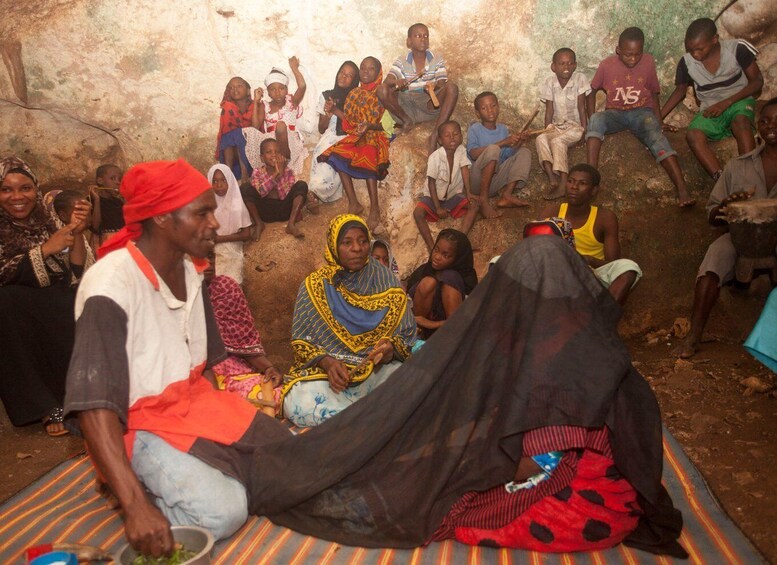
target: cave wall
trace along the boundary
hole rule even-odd
[[[29,0],[22,2],[2,0],[3,19],[0,23],[0,47],[5,65],[0,71],[0,154],[20,153],[33,162],[42,178],[69,177],[87,180],[100,162],[115,161],[124,167],[141,160],[184,156],[202,169],[211,162],[221,97],[228,78],[238,74],[257,87],[272,65],[285,66],[289,56],[297,54],[311,83],[304,106],[311,117],[319,90],[328,88],[341,61],[375,55],[387,65],[403,51],[407,26],[416,21],[426,22],[431,30],[431,46],[444,52],[453,78],[460,84],[463,109],[482,88],[498,92],[506,111],[525,118],[537,107],[537,83],[548,70],[550,54],[560,46],[569,45],[578,52],[579,68],[591,75],[598,61],[612,51],[621,29],[637,24],[646,31],[646,47],[657,59],[663,86],[669,91],[677,59],[682,55],[683,30],[694,17],[717,14],[728,3],[724,0],[635,1],[548,0],[498,1],[444,0],[359,3],[342,0],[237,2],[210,0],[166,3],[149,0]],[[760,45],[766,76],[776,78],[775,16],[769,0],[742,0],[725,11],[721,26]],[[775,94],[774,79],[764,96]]]

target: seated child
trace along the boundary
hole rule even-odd
[[[323,202],[332,202],[342,197],[342,183],[338,174],[329,164],[318,160],[319,156],[326,150],[345,137],[346,133],[343,127],[344,107],[347,96],[359,83],[359,68],[353,61],[345,61],[337,72],[334,88],[321,93],[317,109],[319,115],[318,126],[321,137],[314,150],[310,174],[310,192]]]
[[[370,248],[370,254],[372,258],[376,260],[391,271],[399,282],[400,278],[399,268],[396,260],[393,255],[388,241],[380,238],[376,238],[371,241]]]
[[[447,121],[438,127],[438,142],[441,146],[429,156],[427,166],[429,196],[422,196],[417,204],[413,214],[417,226],[430,253],[434,245],[428,221],[436,222],[440,219],[450,216],[454,218],[464,217],[461,228],[462,233],[467,234],[473,225],[477,212],[477,205],[470,192],[470,169],[471,163],[467,156],[466,150],[462,143],[462,133],[460,125],[454,121]]]
[[[282,374],[267,357],[246,298],[239,284],[228,276],[215,274],[217,267],[217,257],[210,255],[208,268],[203,272],[217,326],[228,354],[227,358],[214,366],[213,370],[219,389],[236,393],[261,407],[270,416],[275,416],[275,407],[280,397],[280,386],[282,379]]]
[[[123,213],[124,199],[119,192],[122,176],[122,170],[114,164],[105,164],[98,167],[96,171],[96,186],[90,188],[90,198],[92,206],[92,217],[90,227],[94,237],[92,241],[93,246],[98,247],[113,234],[124,227],[124,220]]]
[[[598,193],[601,178],[598,170],[588,164],[577,164],[571,168],[566,185],[566,201],[559,205],[555,204],[551,205],[542,212],[542,218],[555,217],[568,220],[573,232],[564,238],[572,242],[579,254],[583,256],[598,278],[619,304],[623,305],[630,291],[642,275],[641,269],[633,260],[621,258],[618,221],[616,216],[612,211],[590,204]]]
[[[296,125],[303,112],[301,105],[306,89],[305,79],[300,71],[298,58],[294,56],[289,59],[289,64],[297,84],[297,88],[293,96],[288,93],[289,76],[280,69],[274,67],[264,80],[270,100],[269,102],[263,100],[264,90],[258,87],[254,92],[254,108],[252,118],[252,127],[241,130],[246,139],[246,152],[249,162],[254,168],[261,166],[260,145],[264,139],[274,139],[278,141],[281,152],[289,162],[290,167],[296,176],[301,174],[307,151],[304,146],[303,138]]]
[[[286,157],[281,151],[279,142],[271,138],[267,138],[261,143],[260,156],[263,165],[255,168],[252,174],[252,186],[246,185],[241,186],[241,193],[254,225],[254,239],[258,241],[264,228],[264,223],[287,221],[286,232],[298,238],[305,237],[296,225],[301,218],[301,208],[307,198],[308,189],[305,181],[296,181],[295,175],[289,166]]]
[[[740,156],[755,149],[753,127],[755,116],[755,98],[760,94],[764,81],[756,60],[757,50],[748,41],[733,39],[719,41],[715,22],[708,18],[701,18],[692,22],[686,31],[685,40],[686,52],[678,64],[675,81],[676,88],[662,108],[661,117],[665,118],[685,97],[688,87],[693,85],[696,96],[700,103],[700,110],[689,124],[686,137],[689,146],[701,164],[715,181],[722,174],[722,166],[710,147],[708,140],[717,141],[734,135]]]
[[[471,192],[480,196],[480,210],[484,218],[495,218],[501,216],[489,203],[489,196],[501,195],[496,207],[514,207],[529,206],[527,202],[512,195],[515,189],[525,186],[531,166],[531,153],[523,144],[525,135],[511,135],[506,125],[497,121],[499,114],[499,104],[495,93],[485,91],[476,96],[474,103],[475,110],[480,122],[471,124],[467,133],[467,150],[470,160],[474,163],[470,174]]]
[[[413,311],[420,334],[425,340],[454,313],[474,288],[478,281],[473,264],[473,254],[471,244],[466,235],[458,230],[447,228],[439,233],[428,262],[416,269],[408,279],[408,294],[413,301]]]
[[[254,110],[254,103],[251,97],[251,88],[248,82],[240,77],[233,77],[227,84],[221,103],[221,114],[217,139],[216,160],[227,165],[232,171],[234,175],[244,183],[249,181],[252,168],[246,155],[246,140],[241,129],[251,127]]]
[[[547,131],[537,136],[536,143],[539,160],[549,180],[549,189],[543,195],[544,199],[552,200],[564,196],[568,170],[567,149],[581,140],[587,126],[586,97],[591,91],[590,84],[584,74],[576,71],[576,53],[570,48],[561,48],[554,53],[551,66],[553,74],[547,77],[542,86],[540,99],[545,105],[545,126]]]
[[[644,35],[640,28],[630,27],[620,34],[616,54],[604,59],[600,64],[591,83],[594,99],[596,90],[606,90],[606,110],[595,113],[590,117],[586,134],[588,164],[597,168],[601,146],[605,135],[626,130],[631,131],[651,152],[653,156],[662,166],[677,189],[680,207],[689,207],[695,205],[695,200],[690,196],[680,168],[676,153],[663,133],[659,97],[660,90],[653,56],[643,53]]]
[[[350,91],[345,102],[343,112],[343,128],[347,135],[319,156],[319,161],[326,162],[338,172],[349,203],[348,212],[357,215],[362,214],[364,210],[355,193],[353,179],[365,179],[367,185],[370,202],[370,209],[367,222],[370,231],[377,235],[386,231],[380,222],[380,209],[376,182],[386,177],[389,165],[389,144],[381,123],[384,110],[375,92],[382,81],[381,62],[374,57],[366,57],[359,66],[360,86]]]
[[[401,124],[403,131],[407,131],[418,122],[435,120],[435,127],[428,138],[427,147],[429,154],[436,148],[437,130],[441,124],[449,120],[455,107],[458,97],[458,86],[449,80],[443,56],[433,54],[429,49],[429,31],[427,26],[421,23],[416,23],[409,28],[406,45],[410,50],[406,56],[398,57],[394,62],[383,84],[378,87],[377,94],[382,104]],[[435,106],[428,91],[432,87],[440,105]]]
[[[242,197],[237,180],[228,166],[222,164],[212,165],[208,172],[207,177],[215,193],[217,205],[215,216],[220,225],[217,231],[216,243],[214,251],[216,260],[216,275],[226,275],[234,279],[239,285],[243,283],[244,242],[250,239],[251,218]]]

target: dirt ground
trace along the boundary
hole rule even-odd
[[[771,287],[765,277],[759,278],[747,292],[724,289],[711,317],[700,352],[688,362],[678,362],[672,352],[677,342],[671,332],[675,318],[689,315],[695,270],[715,233],[707,227],[701,205],[690,211],[680,212],[652,182],[666,182],[647,152],[630,136],[617,136],[617,142],[606,146],[600,166],[607,190],[598,200],[619,214],[624,255],[636,259],[646,273],[629,298],[620,327],[638,369],[645,375],[659,398],[665,423],[703,474],[722,506],[768,560],[777,564],[777,542],[775,538],[777,469],[777,378],[748,355],[741,345],[755,322]],[[306,238],[301,241],[286,235],[281,224],[269,225],[259,242],[246,247],[246,292],[271,359],[277,366],[289,367],[292,357],[289,341],[292,309],[297,287],[306,274],[323,263],[323,238],[329,218],[346,210],[343,202],[323,206],[319,216],[306,215],[300,226]],[[3,409],[0,413],[0,500],[6,499],[63,460],[82,451],[82,442],[72,437],[48,439],[41,426],[13,428]],[[534,202],[530,208],[509,211],[500,220],[476,222],[470,236],[476,249],[475,263],[479,273],[484,274],[488,259],[516,242],[525,222],[538,216],[545,203],[535,196],[543,180],[535,164],[525,196]],[[680,133],[669,137],[679,154],[693,194],[703,203],[711,187],[688,152]],[[772,389],[763,393],[749,391],[740,381],[753,376]],[[582,149],[574,149],[571,162],[582,161]]]

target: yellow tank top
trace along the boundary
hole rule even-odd
[[[592,256],[602,261],[605,259],[603,243],[599,242],[594,235],[594,227],[598,211],[598,206],[592,206],[587,221],[582,227],[574,229],[575,246],[578,252],[582,255]],[[560,205],[559,212],[559,216],[565,219],[568,207],[566,202]]]

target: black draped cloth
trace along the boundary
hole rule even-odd
[[[645,515],[628,541],[639,548],[681,556],[684,552],[677,542],[683,522],[660,483],[662,468],[662,432],[658,404],[648,384],[631,365],[628,353],[615,328],[621,311],[581,257],[559,237],[537,235],[518,244],[505,254],[454,315],[434,336],[378,389],[332,419],[302,435],[269,445],[255,452],[250,489],[250,510],[297,531],[349,545],[372,547],[414,547],[427,542],[454,503],[467,491],[481,491],[512,480],[521,455],[522,433],[538,427],[564,425],[597,428],[607,425],[617,467],[638,492]]]

